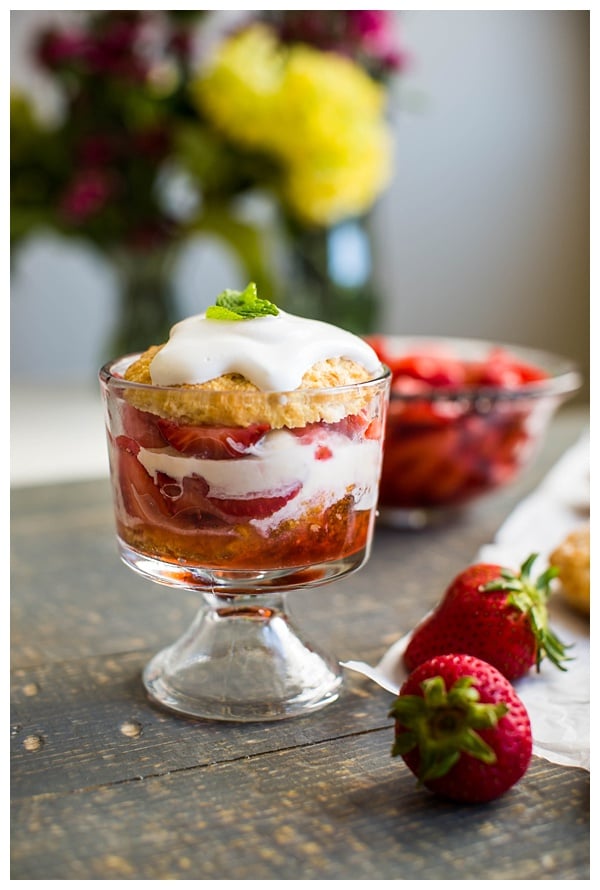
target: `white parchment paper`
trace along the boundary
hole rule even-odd
[[[557,764],[590,769],[590,643],[589,622],[573,612],[556,595],[551,602],[551,627],[564,643],[570,644],[568,670],[560,671],[549,662],[543,661],[539,674],[534,671],[513,684],[527,709],[531,720],[535,754]],[[585,435],[567,451],[536,490],[521,502],[502,526],[493,542],[483,547],[475,556],[474,561],[485,561],[516,568],[532,553],[540,554],[532,571],[537,574],[546,567],[548,556],[570,531],[589,520],[589,435]],[[395,696],[407,675],[401,657],[411,634],[397,640],[384,654],[378,664],[373,666],[357,661],[344,662],[345,667],[363,674]]]

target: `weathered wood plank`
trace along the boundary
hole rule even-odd
[[[587,817],[588,776],[580,770],[565,771],[536,759],[525,779],[500,800],[484,806],[455,806],[415,787],[414,778],[402,764],[390,758],[388,730],[379,731],[247,757],[243,761],[209,764],[158,777],[72,794],[40,794],[15,802],[12,866],[12,879],[200,879],[204,880],[379,879],[585,879],[589,876]]]
[[[233,761],[263,752],[299,746],[392,725],[387,713],[392,697],[356,675],[350,673],[342,698],[318,714],[290,721],[247,725],[188,720],[159,710],[146,701],[139,674],[150,652],[75,661],[14,671],[11,693],[12,708],[11,757],[12,771],[11,794],[14,799],[42,793],[61,793],[156,776],[211,763]]]

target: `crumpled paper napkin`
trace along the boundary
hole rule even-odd
[[[590,769],[590,645],[589,622],[572,612],[557,596],[551,602],[551,626],[560,639],[571,646],[569,653],[571,659],[565,672],[543,660],[539,674],[534,671],[514,683],[515,689],[527,708],[532,726],[534,753],[556,764]],[[547,566],[550,553],[572,529],[587,522],[589,517],[589,435],[587,431],[562,457],[535,491],[520,503],[499,530],[493,543],[485,545],[476,555],[474,562],[485,561],[518,568],[531,553],[540,554],[532,570],[539,574]],[[359,661],[342,662],[343,666],[362,674],[396,696],[407,674],[400,658],[410,638],[409,633],[393,643],[375,667]]]

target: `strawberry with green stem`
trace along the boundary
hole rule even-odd
[[[528,713],[511,684],[497,669],[482,660],[464,654],[447,654],[432,658],[420,665],[406,680],[389,713],[395,719],[395,738],[391,755],[401,756],[409,768],[430,791],[458,801],[473,803],[487,802],[502,795],[525,775],[532,753],[532,734]]]
[[[406,668],[411,671],[432,656],[447,653],[467,653],[494,665],[511,682],[523,676],[535,665],[538,672],[544,657],[561,670],[565,670],[567,646],[550,629],[547,604],[550,596],[550,583],[557,574],[555,567],[548,568],[535,581],[531,576],[531,569],[538,555],[532,553],[517,572],[498,565],[483,563],[474,564],[459,574],[449,586],[437,608],[417,626],[406,648],[403,658]]]

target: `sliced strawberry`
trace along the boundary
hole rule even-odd
[[[541,368],[519,361],[516,365],[521,375],[522,381],[524,384],[548,379],[548,373]]]
[[[431,391],[431,387],[424,382],[408,376],[400,376],[392,380],[391,389],[392,396],[396,395],[401,396],[411,396],[420,395],[427,396]]]
[[[440,387],[461,386],[465,380],[465,370],[463,362],[446,354],[432,350],[427,352],[411,354],[394,360],[392,371],[394,379],[408,377],[424,382],[433,387]]]
[[[369,424],[365,432],[365,438],[372,440],[378,440],[381,438],[383,430],[383,424],[379,418],[374,418]]]
[[[255,424],[245,427],[233,427],[190,425],[178,424],[172,421],[161,419],[157,422],[161,433],[168,443],[179,452],[186,455],[204,459],[217,460],[229,459],[239,457],[245,453],[263,437],[270,427],[264,424]]]
[[[515,388],[531,382],[547,379],[547,374],[542,368],[531,365],[519,359],[502,347],[497,347],[490,350],[487,356],[480,362],[472,363],[468,370],[468,376],[470,384],[474,385],[491,386],[505,388]]]
[[[374,350],[381,361],[390,368],[393,380],[400,376],[407,376],[407,368],[412,361],[411,356],[395,355],[389,348],[390,345],[384,336],[378,335],[369,335],[364,338]],[[414,377],[419,376],[411,372],[408,376]]]
[[[420,383],[425,387],[437,388],[486,386],[508,388],[515,388],[531,382],[547,379],[548,375],[542,368],[526,363],[501,346],[494,346],[482,359],[475,361],[462,359],[452,354],[441,345],[433,344],[403,355],[394,355],[389,352],[386,337],[372,336],[366,338],[381,360],[390,367],[392,374],[392,392],[412,394],[415,390],[412,384]]]
[[[292,428],[290,432],[305,442],[310,443],[324,438],[331,433],[342,435],[353,440],[359,438],[364,434],[369,422],[367,418],[361,414],[352,414],[345,417],[339,421],[330,423],[323,421],[319,421],[308,424],[304,427]]]
[[[388,437],[384,453],[380,492],[380,498],[383,505],[393,505],[401,507],[434,505],[440,502],[445,502],[460,493],[461,487],[465,482],[465,471],[456,457],[460,452],[460,435],[457,429],[447,427],[412,435],[406,434],[393,441]]]
[[[352,414],[347,416],[340,421],[329,425],[332,430],[354,440],[359,438],[364,434],[369,422],[367,418],[362,414]]]
[[[323,438],[326,432],[322,423],[321,422],[309,423],[304,427],[291,428],[289,432],[302,441],[303,444],[309,444]]]
[[[123,401],[121,408],[121,418],[124,434],[133,439],[142,447],[151,449],[164,447],[165,442],[158,425],[160,421],[159,417],[149,412],[142,411]]]
[[[293,497],[297,495],[301,488],[301,483],[297,482],[276,494],[268,491],[261,493],[252,493],[243,498],[224,498],[208,496],[209,486],[206,480],[198,475],[186,476],[181,482],[163,473],[158,472],[153,494],[161,499],[161,512],[169,514],[175,525],[181,528],[199,527],[209,521],[213,524],[215,519],[227,523],[242,519],[263,519],[278,511]]]
[[[134,454],[130,450],[122,449],[118,453],[118,482],[123,506],[126,513],[130,516],[150,523],[164,525],[164,520],[169,512],[159,490],[150,476]]]
[[[230,520],[219,508],[216,503],[207,497],[209,486],[204,478],[197,475],[187,476],[180,482],[163,473],[157,473],[157,483],[166,508],[170,514],[173,527],[180,531],[204,528],[208,525],[212,528],[215,524],[224,525],[229,524]]]
[[[243,498],[208,498],[209,502],[216,507],[225,515],[233,518],[250,519],[263,519],[269,517],[282,508],[294,497],[298,494],[302,486],[300,482],[296,482],[282,493],[275,494],[267,492],[260,494],[253,494]]]
[[[205,502],[209,487],[205,479],[199,475],[186,476],[181,482],[160,471],[157,475],[157,484],[162,495],[173,513],[179,512],[183,509],[195,508],[199,505],[206,506]]]
[[[511,364],[504,361],[492,360],[487,360],[480,364],[478,368],[474,368],[474,384],[479,386],[510,389],[519,387],[522,383],[522,379],[519,371]]]
[[[116,445],[121,451],[125,451],[136,456],[138,455],[141,446],[134,438],[124,435],[118,435],[114,441]]]
[[[409,400],[394,399],[393,394],[389,407],[389,431],[396,430],[398,436],[404,435],[408,427],[409,432],[413,427],[431,427],[435,428],[452,424],[467,411],[469,407],[456,400],[448,399],[439,399],[417,398]]]

